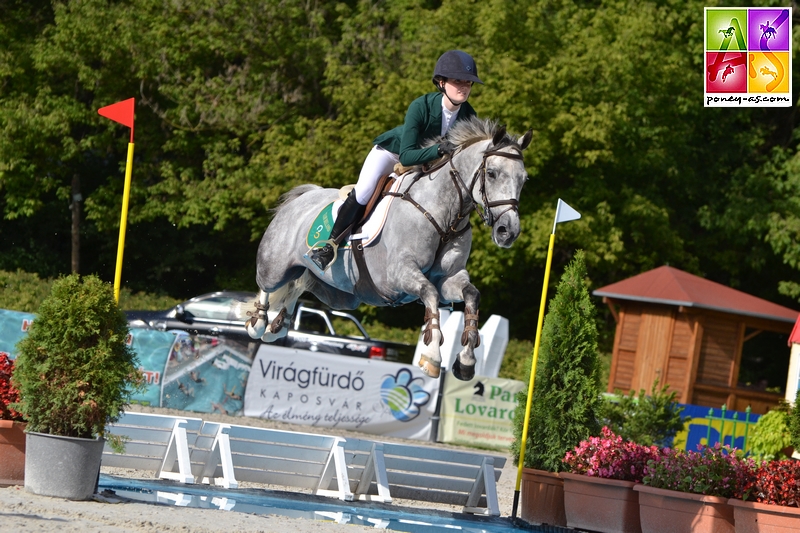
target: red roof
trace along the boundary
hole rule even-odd
[[[800,317],[798,317],[788,341],[788,343],[791,347],[792,344],[800,344]]]
[[[595,290],[593,295],[620,299],[706,309],[785,322],[793,323],[798,320],[799,312],[691,274],[669,266],[663,266],[627,279]],[[795,332],[800,338],[800,329],[796,325]]]

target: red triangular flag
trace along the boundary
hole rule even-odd
[[[134,116],[134,97],[102,108],[97,111],[100,115],[131,128],[131,143],[133,138]]]

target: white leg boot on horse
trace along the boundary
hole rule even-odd
[[[307,273],[298,279],[290,282],[272,293],[268,293],[262,290],[259,293],[259,298],[257,302],[252,303],[246,313],[236,312],[237,316],[250,316],[245,325],[250,337],[256,339],[260,338],[265,342],[273,342],[287,335],[288,329],[285,325],[286,316],[292,316],[298,299],[307,288]],[[281,310],[271,319],[268,312],[270,308]]]
[[[480,345],[479,322],[480,291],[470,282],[467,270],[463,270],[443,283],[440,290],[443,296],[451,301],[461,300],[465,302],[464,321],[464,328],[461,338],[461,343],[464,347],[458,354],[452,364],[452,373],[458,380],[469,381],[474,378],[476,361],[474,349]]]
[[[420,359],[418,363],[423,373],[432,378],[438,378],[441,370],[441,358],[440,347],[444,340],[440,327],[440,316],[438,309],[434,311],[426,307],[425,318],[425,327],[423,333],[423,341],[425,345],[420,354]]]
[[[256,339],[260,338],[265,334],[267,323],[267,313],[269,309],[268,298],[269,294],[263,291],[259,291],[259,298],[256,302],[250,303],[251,307],[247,311],[242,313],[237,311],[236,315],[240,317],[244,315],[251,317],[245,323],[246,331],[251,338]],[[244,307],[246,303],[242,303],[240,307]]]
[[[453,362],[452,371],[456,378],[463,381],[469,381],[473,379],[475,375],[475,371],[476,359],[474,355],[474,348],[480,347],[480,336],[478,328],[478,321],[479,315],[477,311],[473,312],[469,307],[466,307],[464,317],[464,329],[461,338],[461,343],[464,347]]]

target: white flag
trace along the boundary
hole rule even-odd
[[[562,222],[566,222],[580,219],[581,215],[574,209],[565,202],[560,199],[558,201],[555,220],[553,228],[553,233],[555,233],[555,229],[557,224]]]

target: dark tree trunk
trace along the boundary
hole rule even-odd
[[[71,193],[72,200],[70,204],[70,208],[72,212],[71,241],[71,272],[75,273],[79,273],[80,265],[80,203],[82,199],[80,192],[80,180],[77,174],[73,176],[71,187]]]

